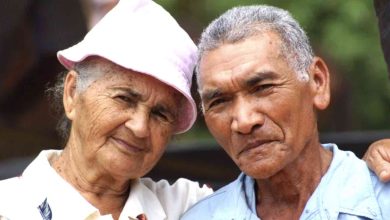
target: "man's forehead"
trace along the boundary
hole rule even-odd
[[[220,43],[217,48],[202,52],[199,64],[199,71],[202,72],[210,68],[224,67],[225,63],[234,63],[234,61],[241,62],[240,58],[248,55],[253,56],[254,54],[258,56],[269,56],[280,57],[282,54],[282,42],[278,34],[272,31],[269,31],[264,33],[248,37],[242,40],[235,42],[226,42]]]

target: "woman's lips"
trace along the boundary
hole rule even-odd
[[[140,147],[132,144],[131,143],[120,138],[112,137],[112,139],[118,144],[120,148],[132,153],[139,153],[145,151],[145,148]]]

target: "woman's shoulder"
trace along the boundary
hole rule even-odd
[[[0,205],[2,201],[12,198],[21,196],[22,192],[24,188],[22,185],[23,184],[19,177],[14,177],[12,178],[11,178],[3,180],[0,181],[0,196],[1,194],[0,201]]]
[[[31,197],[28,191],[20,177],[15,177],[10,179],[2,180],[0,182],[0,216],[5,217],[12,219],[22,215],[24,216],[28,216],[36,210],[36,207],[30,207],[30,209],[27,209]]]
[[[177,180],[173,182],[164,179],[156,181],[150,178],[142,178],[141,177],[140,182],[152,191],[156,193],[163,194],[167,193],[172,194],[195,194],[199,196],[203,197],[212,193],[214,191],[206,185],[201,186],[199,182],[189,180],[184,178],[180,178]]]
[[[155,181],[149,178],[143,178],[139,181],[151,191],[158,199],[163,208],[166,212],[169,219],[176,219],[183,214],[186,210],[197,202],[209,195],[214,191],[212,189],[205,185],[200,186],[199,182],[195,182],[187,179],[181,178],[172,183],[166,180]]]

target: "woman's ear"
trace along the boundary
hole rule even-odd
[[[329,71],[327,66],[325,62],[319,57],[314,57],[311,65],[309,70],[311,75],[310,82],[311,80],[311,88],[313,92],[314,96],[313,97],[313,101],[314,105],[317,109],[322,110],[327,108],[330,102],[330,80]]]
[[[76,72],[72,70],[66,75],[64,82],[64,84],[63,103],[65,112],[66,115],[69,120],[73,120],[75,116],[75,112],[76,108],[75,108],[77,101],[78,95],[76,91],[77,79],[77,72]]]

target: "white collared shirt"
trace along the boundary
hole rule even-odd
[[[49,158],[55,155],[59,155],[62,151],[54,150],[46,150],[41,152],[37,158],[27,167],[22,176],[0,181],[0,216],[4,216],[11,220],[26,219],[48,220],[50,219],[54,220],[67,219],[78,220],[113,219],[111,215],[100,215],[99,211],[93,206],[83,197],[50,166],[49,162]],[[206,186],[200,187],[198,183],[181,178],[171,185],[165,180],[155,182],[149,178],[142,178],[132,182],[130,193],[119,219],[122,220],[137,219],[137,215],[145,214],[148,220],[172,220],[179,219],[180,215],[195,203],[204,197],[212,193],[212,190]]]

